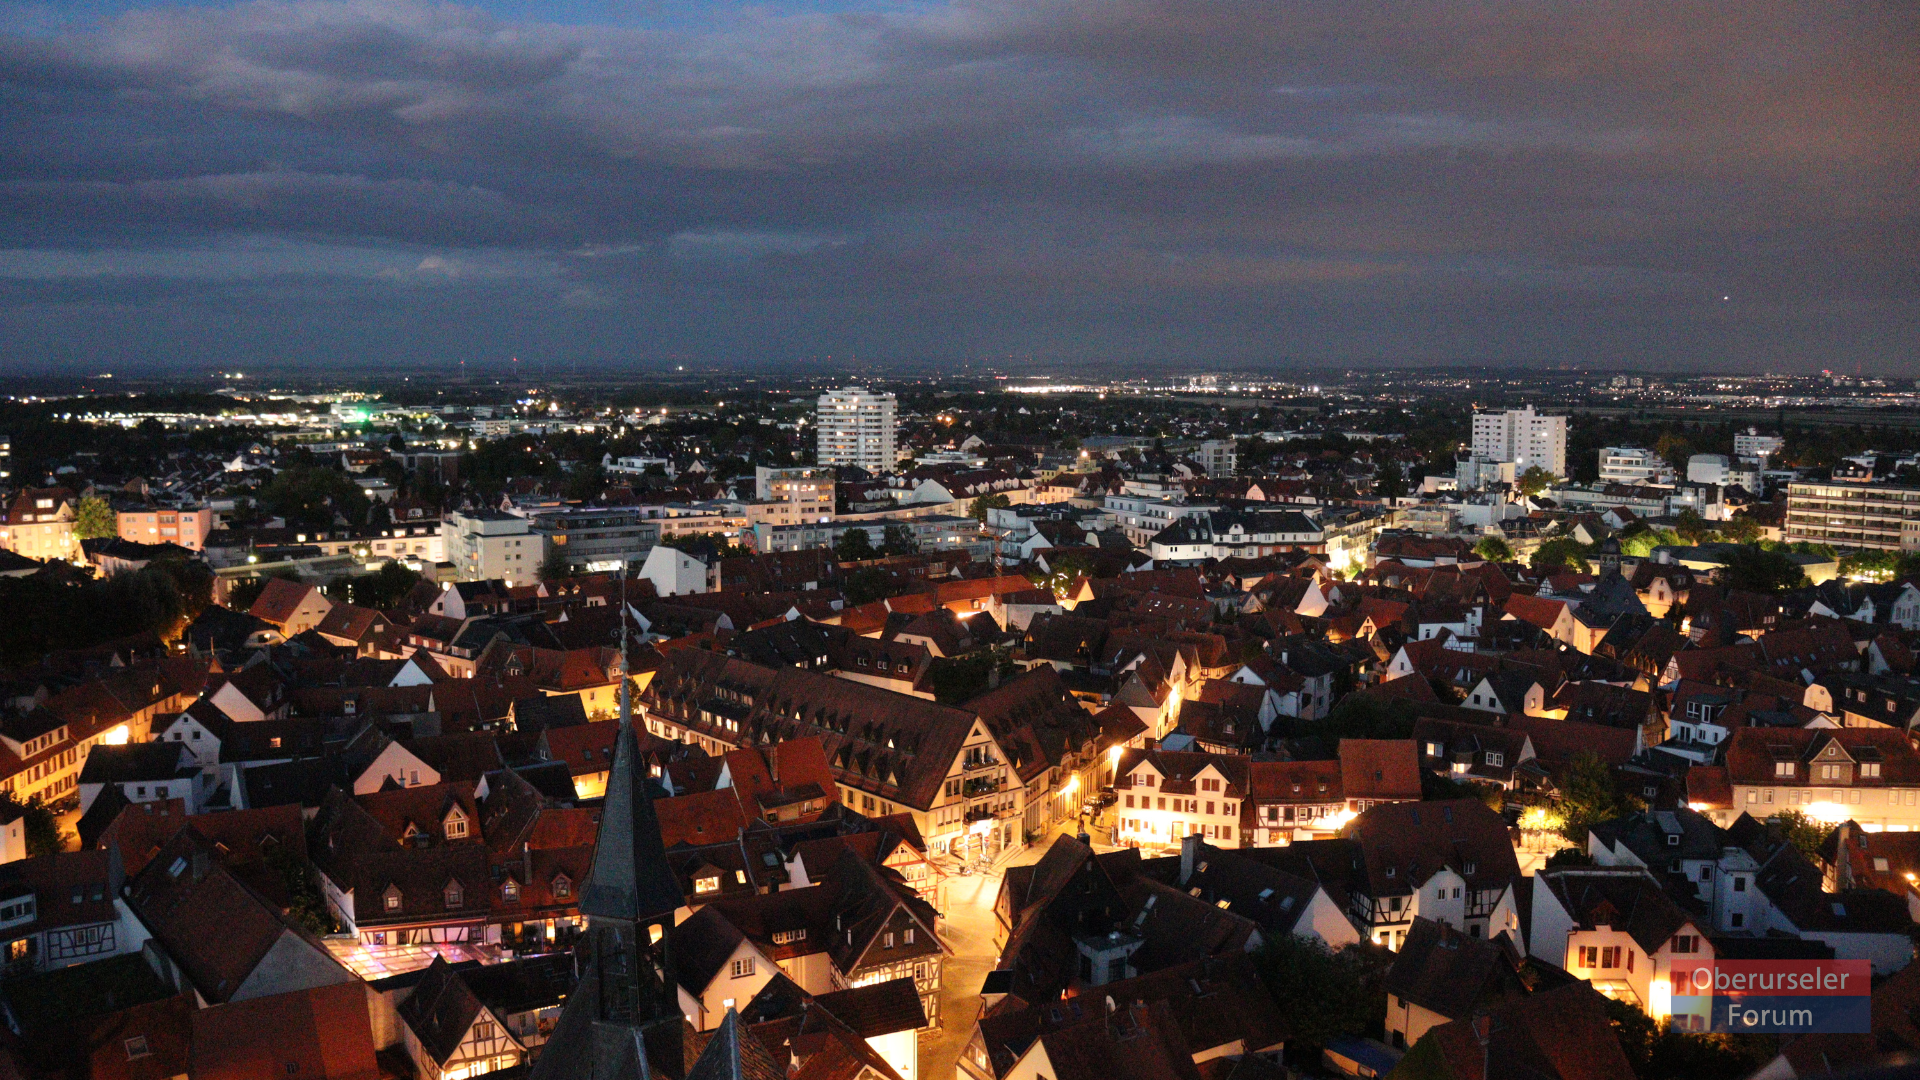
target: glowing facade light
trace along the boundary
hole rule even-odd
[[[1847,807],[1834,802],[1820,801],[1804,806],[1803,811],[1808,818],[1828,824],[1837,824],[1848,820],[1850,815]]]

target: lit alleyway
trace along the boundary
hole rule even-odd
[[[941,1030],[923,1035],[920,1050],[920,1080],[953,1080],[957,1062],[981,1009],[979,991],[986,974],[993,969],[1000,953],[996,938],[998,923],[992,909],[1001,885],[1001,871],[1008,866],[1026,865],[1038,861],[1052,841],[1050,837],[1027,847],[985,873],[948,877],[945,886],[945,905],[942,936],[953,952],[946,961],[941,989]],[[1071,836],[1075,824],[1069,820],[1055,830]],[[1110,850],[1105,844],[1096,841],[1096,850]],[[1095,837],[1105,837],[1105,829],[1096,830]]]

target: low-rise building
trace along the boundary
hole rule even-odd
[[[39,560],[77,561],[83,556],[75,530],[77,499],[70,490],[61,487],[21,489],[7,506],[4,519],[0,521],[0,548],[24,557]]]
[[[210,508],[203,506],[189,508],[140,505],[121,508],[116,511],[118,537],[124,540],[148,544],[172,543],[190,551],[203,551],[206,539],[213,529],[216,515]]]
[[[530,518],[499,511],[453,511],[442,520],[441,529],[446,560],[453,564],[457,580],[466,581],[501,579],[510,585],[535,581],[544,556],[543,535],[534,532]]]
[[[1702,811],[1725,828],[1742,812],[1763,819],[1783,810],[1796,810],[1817,821],[1835,824],[1850,819],[1869,829],[1913,830],[1920,827],[1920,756],[1902,730],[1863,727],[1834,729],[1778,728],[1739,728],[1727,739],[1725,757],[1730,804],[1702,806]]]
[[[1588,981],[1600,993],[1638,1008],[1657,1021],[1669,1021],[1683,1030],[1705,1031],[1709,1025],[1705,1007],[1712,999],[1710,987],[1693,987],[1692,971],[1714,960],[1715,948],[1708,936],[1711,926],[1674,903],[1649,871],[1641,867],[1563,867],[1543,870],[1534,875],[1528,953]],[[1676,1014],[1675,998],[1692,1004]]]
[[[150,934],[128,907],[121,891],[123,880],[117,853],[96,850],[57,853],[0,864],[0,954],[7,972],[46,971],[139,950]]]
[[[1358,843],[1359,861],[1347,886],[1350,916],[1372,942],[1397,950],[1404,941],[1415,916],[1423,916],[1483,938],[1518,928],[1518,914],[1508,909],[1505,921],[1495,915],[1521,875],[1506,821],[1476,798],[1376,805],[1347,825],[1343,836]]]
[[[1124,750],[1115,766],[1114,788],[1119,799],[1114,808],[1114,841],[1138,847],[1177,848],[1187,836],[1199,836],[1216,846],[1229,849],[1253,843],[1242,822],[1243,805],[1251,793],[1249,758],[1239,755],[1132,749]],[[1332,762],[1333,772],[1337,774],[1338,762]]]

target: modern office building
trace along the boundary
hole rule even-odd
[[[896,399],[894,395],[874,393],[862,387],[849,387],[824,393],[817,402],[817,465],[855,465],[877,474],[893,471],[896,459]]]
[[[1475,414],[1472,426],[1472,454],[1478,459],[1495,462],[1514,462],[1518,474],[1535,465],[1547,469],[1558,476],[1566,477],[1567,417],[1540,415],[1530,406],[1524,409]]]
[[[1636,484],[1661,483],[1672,480],[1671,469],[1653,450],[1634,447],[1605,447],[1598,452],[1599,466],[1599,480],[1603,483]]]
[[[1831,482],[1796,482],[1789,484],[1784,539],[1789,542],[1807,541],[1842,548],[1862,548],[1909,551],[1920,550],[1920,488],[1889,484]]]
[[[650,550],[660,542],[661,526],[660,520],[648,518],[646,508],[636,507],[571,508],[538,512],[532,515],[531,529],[542,541],[540,548],[544,555],[558,553],[572,571],[616,571],[624,565],[636,568],[644,563]]]

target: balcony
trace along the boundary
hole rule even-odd
[[[998,760],[989,758],[969,759],[963,761],[963,772],[969,774],[1002,767],[1004,763]]]
[[[999,793],[1005,789],[1005,780],[1000,777],[974,777],[964,781],[962,788],[962,794],[966,797],[971,798]]]

